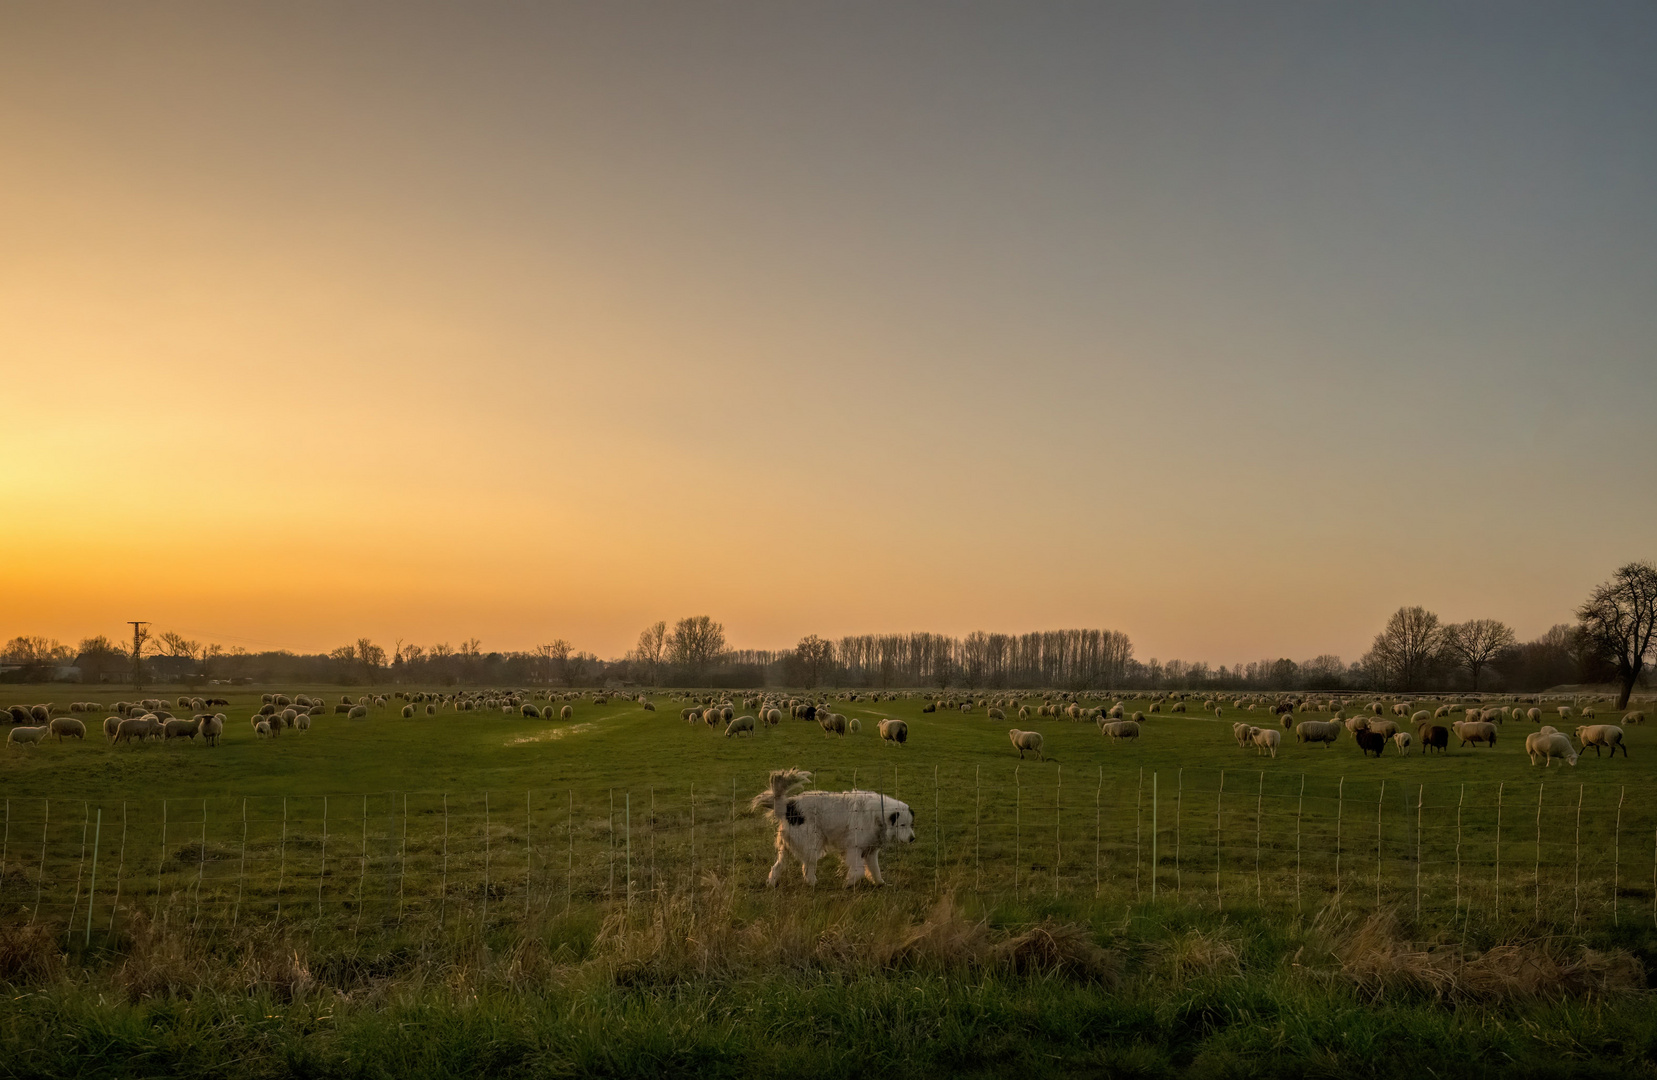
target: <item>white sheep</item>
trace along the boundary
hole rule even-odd
[[[257,738],[262,738],[268,736],[274,737],[274,732],[269,722],[264,719],[258,719],[254,725],[254,731]]]
[[[1240,750],[1245,748],[1249,743],[1257,729],[1247,723],[1239,722],[1233,722],[1233,736]]]
[[[1100,720],[1099,725],[1101,734],[1108,736],[1114,741],[1119,741],[1138,738],[1140,734],[1140,725],[1134,720]]]
[[[209,715],[202,718],[201,732],[205,745],[212,747],[217,745],[224,728],[226,717],[222,714]]]
[[[1258,755],[1263,752],[1269,752],[1270,756],[1275,759],[1281,738],[1281,732],[1275,728],[1254,729],[1252,737]]]
[[[1628,753],[1623,730],[1618,726],[1606,724],[1577,726],[1575,734],[1584,753],[1589,746],[1593,746],[1598,758],[1602,746],[1610,749],[1612,757],[1616,756],[1617,750],[1621,749],[1626,759]]]
[[[367,717],[369,712],[368,706],[359,704],[351,707],[347,713],[347,719],[358,719]]]
[[[122,717],[115,715],[106,718],[103,724],[103,731],[110,742],[114,741]]]
[[[43,741],[50,731],[49,725],[42,725],[34,727],[20,726],[13,726],[8,735],[7,744],[34,745]]]
[[[1042,752],[1043,738],[1039,732],[1022,730],[1014,728],[1008,732],[1012,743],[1019,752],[1021,760],[1027,751],[1036,753],[1039,760],[1045,760]]]
[[[860,719],[854,717],[847,720],[847,732],[853,734],[860,733],[861,729],[861,724]]]
[[[1553,760],[1557,758],[1575,767],[1577,755],[1568,738],[1555,731],[1545,729],[1526,736],[1526,751],[1533,766],[1545,760],[1550,768]]]
[[[60,744],[65,736],[84,740],[85,732],[85,724],[78,719],[67,717],[60,717],[52,720],[49,725],[50,732]]]
[[[882,741],[901,745],[907,742],[908,727],[906,721],[895,719],[882,719],[878,725],[878,731]]]
[[[1400,731],[1393,734],[1392,739],[1399,752],[1400,756],[1409,756],[1412,740],[1412,736],[1407,732]]]
[[[725,736],[729,738],[736,734],[743,733],[753,735],[755,731],[755,719],[751,716],[746,715],[733,718],[725,728]]]

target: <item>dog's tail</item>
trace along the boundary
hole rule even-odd
[[[811,773],[795,768],[784,770],[776,770],[771,772],[769,779],[769,787],[754,797],[750,805],[751,810],[767,809],[775,816],[778,806],[785,802],[788,797],[810,782],[812,778]]]

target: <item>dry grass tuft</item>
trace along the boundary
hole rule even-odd
[[[1118,981],[1121,969],[1120,955],[1097,945],[1085,927],[1072,923],[1055,923],[1049,920],[1025,932],[997,943],[992,949],[992,959],[1019,974],[1069,978],[1074,981],[1097,982],[1112,986]]]
[[[1188,929],[1157,945],[1155,951],[1170,977],[1177,981],[1214,976],[1229,977],[1240,976],[1242,972],[1242,956],[1235,943],[1221,930]]]
[[[141,913],[134,913],[128,926],[129,946],[126,957],[113,974],[114,985],[134,1003],[147,998],[185,996],[210,981],[210,966],[202,950],[185,934],[156,925]]]
[[[1375,1002],[1396,993],[1430,996],[1436,1000],[1461,1003],[1602,996],[1639,990],[1644,986],[1644,969],[1638,959],[1621,949],[1607,952],[1564,946],[1550,939],[1538,939],[1497,946],[1481,954],[1466,955],[1452,947],[1432,948],[1402,939],[1396,921],[1389,913],[1378,913],[1356,928],[1335,951],[1344,975]]]
[[[8,925],[0,924],[0,982],[38,984],[54,979],[63,971],[65,957],[58,944],[58,934],[43,925],[14,924]]]

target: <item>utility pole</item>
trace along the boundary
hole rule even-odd
[[[143,629],[150,624],[146,621],[128,621],[134,627],[132,658],[133,667],[132,671],[134,690],[142,690],[143,674],[141,651],[143,643],[149,636],[148,631]]]

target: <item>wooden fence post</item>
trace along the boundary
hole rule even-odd
[[[1620,891],[1620,823],[1625,792],[1626,788],[1623,786],[1619,788],[1619,799],[1614,829],[1614,868],[1613,913],[1614,925],[1620,925],[1618,895]]]
[[[95,903],[95,893],[98,856],[101,837],[101,806],[97,815],[94,835],[92,869],[89,890],[89,902],[84,945],[89,946]]]
[[[1499,921],[1501,912],[1500,875],[1501,861],[1501,832],[1503,812],[1503,800],[1505,785],[1505,781],[1499,783],[1495,841],[1494,911],[1496,920]]]
[[[1542,836],[1541,824],[1545,781],[1539,784],[1536,824],[1536,854],[1534,888],[1535,894],[1533,916],[1533,921],[1540,921],[1540,887],[1541,883],[1540,872]]]
[[[1098,771],[1098,784],[1096,788],[1095,871],[1095,898],[1099,898],[1101,886],[1101,880],[1100,857],[1101,853],[1102,799],[1102,764]]]
[[[279,854],[279,880],[277,896],[277,921],[280,922],[282,901],[285,882],[285,841],[288,817],[287,806],[288,801],[286,796],[283,796],[283,816]]]
[[[1221,887],[1221,866],[1223,846],[1222,837],[1222,822],[1224,769],[1219,772],[1218,790],[1216,808],[1216,898],[1217,910],[1223,910],[1223,897]]]
[[[1580,917],[1580,844],[1581,819],[1584,785],[1579,783],[1579,799],[1576,812],[1573,869],[1573,928],[1578,924]]]
[[[1060,891],[1060,866],[1062,862],[1062,765],[1057,765],[1056,770],[1055,803],[1055,849],[1054,868],[1055,894]]]
[[[242,801],[241,813],[242,825],[242,835],[239,855],[238,886],[237,894],[233,913],[232,928],[236,928],[239,918],[239,908],[242,899],[245,875],[245,862],[247,829],[246,796]]]
[[[1176,877],[1176,903],[1182,898],[1182,872],[1181,868],[1183,768],[1176,771],[1176,799],[1175,844],[1174,858]],[[1153,881],[1155,871],[1153,866]]]
[[[1295,876],[1297,912],[1302,911],[1302,893],[1301,830],[1303,813],[1305,778],[1302,772],[1300,789],[1297,804],[1295,843],[1296,872]]]
[[[1338,903],[1342,895],[1341,870],[1342,840],[1342,821],[1344,806],[1344,775],[1340,780],[1338,790],[1336,853],[1335,869],[1336,873],[1336,902]]]
[[[1377,812],[1376,901],[1376,909],[1378,913],[1381,907],[1383,842],[1382,821],[1382,816],[1384,804],[1385,780],[1381,781]]]
[[[1424,784],[1418,786],[1417,825],[1417,845],[1415,875],[1415,916],[1418,923],[1420,919],[1421,903],[1422,856],[1422,814],[1424,798]]]
[[[1263,888],[1261,872],[1262,827],[1263,805],[1263,791],[1264,773],[1261,769],[1257,797],[1256,830],[1256,868],[1257,902],[1263,902]]]
[[[85,871],[87,836],[90,825],[90,811],[89,802],[83,801],[83,833],[74,899],[70,915],[66,924],[65,949],[70,946],[73,924],[78,913],[78,907],[81,884]]]
[[[1015,895],[1019,893],[1020,885],[1021,863],[1021,791],[1020,766],[1015,766]]]
[[[124,855],[127,827],[126,801],[122,802],[122,831],[118,863],[116,891],[112,903],[112,908],[108,932],[112,937],[115,926],[124,871]]]

